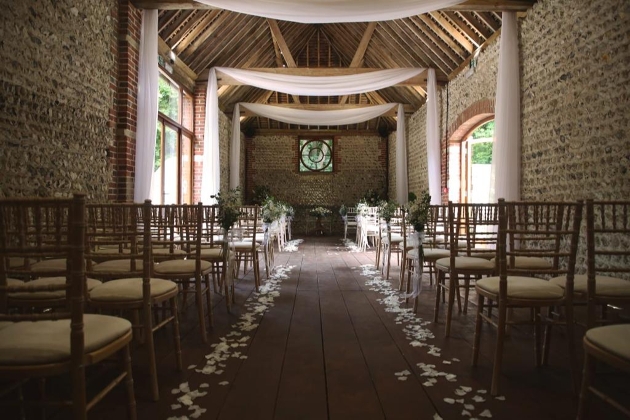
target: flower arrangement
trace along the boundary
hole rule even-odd
[[[382,200],[379,204],[378,209],[378,213],[380,218],[385,220],[388,224],[395,213],[399,206],[395,201],[388,201]]]
[[[356,209],[357,207],[357,214],[361,216],[366,216],[368,212],[368,208],[371,207],[364,201],[359,201],[357,204]]]
[[[220,224],[225,231],[227,231],[237,222],[239,217],[241,214],[240,208],[241,204],[240,189],[236,188],[228,191],[222,194],[220,193],[210,196],[217,201],[218,209],[218,219]]]
[[[324,217],[332,214],[332,210],[319,206],[312,209],[309,212],[312,216],[317,217]]]
[[[267,223],[271,223],[280,219],[285,213],[285,209],[284,204],[278,201],[271,196],[267,196],[263,203],[262,208],[262,216],[263,222]]]
[[[422,195],[421,199],[417,199],[409,202],[407,205],[408,220],[414,227],[417,232],[423,232],[428,219],[431,197],[426,190]]]
[[[373,207],[378,206],[378,205],[381,200],[379,192],[375,190],[371,189],[369,189],[364,195],[360,201],[365,202],[368,206],[369,207]]]

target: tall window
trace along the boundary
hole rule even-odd
[[[158,118],[156,134],[155,159],[151,195],[152,202],[158,204],[188,204],[192,202],[193,146],[192,147],[193,133],[193,101],[192,96],[172,80],[161,74],[159,79],[158,108]]]
[[[302,139],[299,140],[299,172],[333,172],[333,139]]]

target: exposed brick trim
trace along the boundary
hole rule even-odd
[[[441,141],[441,155],[442,203],[448,203],[448,193],[446,189],[449,180],[448,167],[448,153],[444,153],[448,144],[460,142],[468,137],[469,134],[480,124],[494,118],[495,108],[495,99],[484,99],[476,102],[471,105],[458,115],[454,122],[448,128],[447,133],[448,137],[444,136]]]

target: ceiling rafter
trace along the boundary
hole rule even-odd
[[[274,41],[277,45],[279,49],[281,54],[286,62],[289,68],[297,68],[297,65],[294,60],[290,50],[275,19],[267,19],[267,23],[269,27]],[[300,100],[299,95],[292,95],[294,102],[299,104]]]
[[[350,68],[355,68],[360,67],[363,61],[364,56],[373,33],[376,27],[376,22],[370,22],[367,26],[350,65]],[[340,96],[339,103],[344,105],[348,99],[348,95]]]
[[[446,58],[451,62],[444,62],[450,66],[448,67],[454,66],[462,59],[457,54],[449,45],[433,33],[430,27],[429,27],[422,21],[411,16],[410,18],[401,20],[407,25],[412,24],[426,37],[425,43],[431,43],[442,53],[439,57]]]
[[[438,12],[434,12],[427,14],[443,28],[444,32],[454,39],[458,43],[459,43],[468,54],[472,53],[475,48],[479,46],[478,44],[474,43],[461,33],[461,28],[454,24],[445,17]]]

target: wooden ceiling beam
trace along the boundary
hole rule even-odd
[[[521,12],[529,10],[536,2],[536,0],[499,0],[501,1],[493,0],[469,0],[462,3],[442,9],[442,10],[455,11],[486,11],[491,12],[514,11]]]
[[[297,65],[283,36],[281,31],[276,20],[274,19],[267,19],[268,24],[274,41],[277,44],[281,54],[285,60],[288,68],[297,68]],[[299,95],[292,95],[294,102],[299,104],[300,100]]]
[[[376,22],[369,22],[364,33],[349,68],[356,68],[361,67],[362,62],[369,43],[372,37],[372,35],[376,27]],[[349,95],[343,95],[339,100],[339,104],[346,104]]]
[[[467,38],[462,34],[460,28],[455,26],[447,19],[439,13],[433,12],[429,14],[443,29],[449,35],[454,38],[456,42],[464,48],[468,54],[473,52],[475,48],[479,46],[478,44],[474,44]]]

